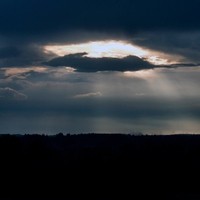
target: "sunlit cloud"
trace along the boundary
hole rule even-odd
[[[58,79],[60,80],[65,79],[67,75],[71,75],[77,70],[71,67],[60,67],[58,68],[48,68],[48,75],[51,77],[55,77],[53,78]]]
[[[102,95],[102,93],[100,92],[95,92],[93,93],[88,93],[75,95],[74,98],[79,98],[77,99],[82,98],[86,98],[97,97],[101,97]]]
[[[155,73],[155,70],[151,69],[147,70],[143,70],[135,71],[126,71],[123,73],[125,77],[132,78],[136,78],[145,79],[149,80],[148,79],[154,78],[158,75]]]
[[[53,53],[57,55],[58,56],[63,56],[71,54],[74,54],[82,52],[86,52],[86,53],[85,57],[98,58],[106,57],[117,58],[123,58],[131,55],[134,56],[144,59],[153,64],[158,65],[164,65],[168,64],[177,63],[177,61],[169,55],[165,55],[164,53],[160,52],[153,51],[149,49],[145,49],[136,45],[131,44],[133,43],[129,43],[126,41],[109,40],[107,41],[96,41],[85,43],[78,44],[62,45],[50,45],[44,46],[44,49],[45,53]]]
[[[35,66],[33,67],[19,68],[15,67],[11,68],[2,68],[1,71],[3,71],[5,76],[7,77],[11,77],[15,76],[20,77],[20,75],[26,74],[31,72],[44,73],[52,73],[50,72],[62,74],[72,73],[76,71],[77,70],[71,67],[63,67],[55,69],[45,67]]]
[[[158,56],[149,56],[145,59],[148,59],[146,60],[153,64],[158,65],[165,65],[172,64],[175,62],[170,63],[170,61],[166,58],[162,58]]]
[[[122,58],[127,56],[128,55],[134,55],[139,57],[143,57],[147,55],[148,53],[147,51],[137,46],[133,46],[133,45],[123,41],[116,41],[112,40],[110,41],[100,41],[84,43],[80,44],[62,45],[49,45],[44,47],[45,51],[48,52],[52,52],[58,55],[58,56],[62,56],[70,54],[72,54],[80,52],[87,52],[86,56],[95,58],[106,57],[113,57]]]
[[[69,67],[65,67],[65,70],[69,73],[75,72],[77,70],[75,68]]]
[[[32,67],[20,68],[16,67],[10,68],[2,68],[2,70],[5,70],[5,76],[12,76],[19,75],[30,72],[40,72],[40,73],[48,71],[46,70],[48,69],[44,67],[40,67],[36,66],[38,67]]]

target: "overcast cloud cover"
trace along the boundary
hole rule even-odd
[[[0,133],[43,133],[52,134],[60,132],[70,132],[74,133],[87,132],[117,132],[128,133],[133,132],[156,133],[200,133],[200,128],[200,92],[199,88],[200,82],[200,14],[199,10],[200,4],[198,0],[189,1],[139,0],[109,0],[105,1],[79,0],[0,0]],[[88,51],[67,54],[59,57],[55,52],[45,51],[45,45],[62,45],[86,43],[93,41],[103,41],[107,40],[123,41],[130,44],[136,45],[156,56],[160,56],[170,62],[163,64],[157,64],[150,62],[147,58],[131,55],[121,58],[106,57],[100,58],[87,57]]]

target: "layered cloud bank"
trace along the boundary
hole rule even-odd
[[[104,2],[100,1],[80,0],[75,1],[53,0],[43,1],[8,0],[0,2],[0,110],[1,132],[47,132],[52,133],[60,131],[82,132],[128,132],[137,131],[157,133],[177,132],[184,132],[195,133],[200,131],[199,121],[200,115],[199,96],[200,54],[200,25],[199,21],[200,15],[198,9],[200,5],[199,1],[148,1],[142,0],[126,1],[110,0]]]

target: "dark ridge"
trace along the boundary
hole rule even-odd
[[[111,199],[177,199],[186,200],[200,199],[199,179],[200,181],[200,135],[180,135],[158,136],[140,136],[116,134],[96,134],[64,135],[61,133],[55,136],[35,135],[0,135],[0,158],[1,180],[2,185],[0,196],[10,199]],[[7,194],[4,196],[5,190]]]

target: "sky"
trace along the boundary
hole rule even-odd
[[[200,133],[200,25],[200,1],[178,0],[105,0],[72,0],[0,0],[0,133],[23,134],[55,134],[60,132],[67,133],[133,133],[156,134]]]

